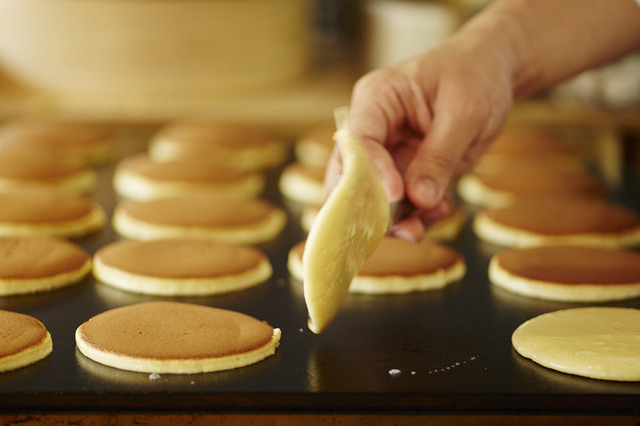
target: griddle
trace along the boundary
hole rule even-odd
[[[464,255],[467,266],[466,277],[444,289],[413,294],[376,296],[350,294],[334,322],[321,335],[315,335],[306,327],[307,317],[301,283],[289,277],[286,264],[289,249],[306,236],[299,226],[300,207],[282,199],[276,187],[280,169],[268,173],[268,189],[264,196],[288,209],[288,226],[278,239],[260,246],[268,253],[274,269],[273,277],[264,284],[241,292],[207,297],[160,298],[124,292],[98,283],[90,276],[77,285],[44,294],[0,298],[0,309],[25,313],[42,320],[52,335],[54,350],[51,356],[29,367],[0,374],[0,412],[121,412],[268,413],[388,413],[495,414],[640,414],[640,384],[594,380],[552,371],[519,356],[512,348],[509,338],[516,327],[526,320],[546,312],[585,305],[535,300],[518,296],[491,286],[486,275],[489,256],[501,249],[475,239],[468,220],[458,239],[448,243]],[[147,374],[123,371],[101,365],[83,356],[75,347],[74,329],[94,315],[119,306],[159,299],[189,302],[239,311],[253,316],[283,330],[281,344],[274,356],[254,365],[229,371],[191,375],[160,375],[159,379]],[[97,167],[101,184],[93,196],[110,215],[117,200],[110,182],[117,159],[145,150],[154,125],[130,125],[118,127],[118,153],[112,163]],[[119,238],[108,224],[101,232],[76,240],[92,254],[99,248]],[[638,209],[637,179],[617,196],[619,201]],[[640,307],[640,299],[605,304],[609,306]]]

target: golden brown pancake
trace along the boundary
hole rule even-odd
[[[41,360],[49,355],[53,349],[51,337],[49,333],[41,322],[31,316],[23,314],[2,310],[0,310],[0,373],[24,367]]]
[[[462,199],[471,204],[489,207],[502,207],[508,205],[518,198],[527,197],[556,196],[577,196],[604,197],[607,193],[607,188],[603,183],[587,172],[581,171],[565,171],[545,169],[518,164],[513,167],[490,173],[468,173],[462,176],[458,182],[458,192]]]
[[[0,148],[0,190],[38,186],[48,186],[77,193],[88,193],[93,191],[97,183],[97,173],[88,167],[77,163],[68,161],[56,151],[43,150],[25,145]]]
[[[283,196],[290,200],[306,205],[320,206],[325,201],[324,183],[325,169],[306,165],[298,162],[290,164],[284,168],[279,179],[279,189]]]
[[[22,236],[20,237],[0,237],[0,296],[31,293],[52,290],[78,282],[88,275],[91,269],[91,257],[83,248],[72,242],[60,238],[33,236]]]
[[[505,250],[493,256],[489,265],[489,277],[492,283],[508,291],[534,298],[573,302],[602,302],[640,297],[640,253],[626,250],[573,246],[544,246],[534,248]]]
[[[259,199],[241,199],[234,197],[196,195],[192,196],[179,196],[142,202],[120,202],[116,207],[113,217],[114,229],[123,236],[141,240],[180,237],[213,239],[226,242],[256,244],[274,239],[282,230],[286,222],[286,214],[281,208],[269,202]]]
[[[603,247],[628,247],[640,244],[640,219],[636,213],[623,207],[604,201],[592,199],[564,197],[565,198],[543,198],[532,200],[519,200],[508,207],[483,210],[476,215],[473,225],[476,235],[485,241],[509,247],[530,247],[544,245],[583,245]]]
[[[368,258],[351,283],[349,293],[383,294],[404,293],[442,288],[448,284],[462,278],[466,270],[464,260],[458,252],[444,245],[426,239],[419,243],[414,243],[391,237],[385,237],[372,255]],[[292,247],[289,253],[288,262],[289,271],[293,277],[301,281],[303,280],[302,267],[304,248],[304,241]]]
[[[207,160],[218,165],[245,171],[262,170],[280,165],[285,161],[289,151],[289,147],[284,141],[257,127],[225,124],[203,121],[185,121],[168,125],[161,129],[153,138],[149,146],[149,152],[152,158],[157,161],[164,161],[182,158],[195,158]]]
[[[637,357],[640,352],[640,310],[628,308],[598,307],[586,307],[561,310],[540,315],[525,322],[516,329],[512,336],[513,347],[521,355],[543,366],[562,372],[596,379],[622,381],[640,381],[640,364]]]
[[[94,274],[99,281],[117,288],[132,292],[166,296],[209,295],[241,290],[264,282],[272,275],[272,267],[265,253],[255,247],[222,243],[200,239],[169,239],[148,241],[123,240],[112,243],[99,249],[94,256]]]
[[[96,202],[89,198],[50,188],[30,188],[3,192],[0,192],[0,235],[6,236],[29,235],[43,235],[73,237],[81,236],[101,229],[104,225],[106,218],[104,211]]]
[[[112,157],[115,141],[112,132],[105,127],[97,124],[65,120],[26,120],[12,122],[0,128],[0,146],[8,144],[17,144],[35,149],[48,149],[52,148],[60,152],[68,159],[92,164],[104,162]]]
[[[209,162],[191,158],[161,162],[153,161],[146,153],[125,158],[117,166],[114,173],[113,182],[114,188],[117,194],[123,197],[134,200],[148,200],[171,196],[180,195],[206,193],[224,195],[236,195],[246,197],[255,197],[263,190],[265,183],[265,178],[262,174],[238,171],[224,167],[214,165]]]
[[[76,329],[76,344],[84,355],[100,363],[120,369],[150,373],[189,374],[233,369],[255,363],[273,354],[279,343],[280,330],[250,316],[241,313],[194,304],[156,301],[115,308],[97,315]]]

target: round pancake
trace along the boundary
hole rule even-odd
[[[488,271],[490,280],[494,285],[514,293],[533,298],[569,302],[602,302],[640,297],[640,253],[624,250],[574,246],[544,246],[534,248],[506,250],[494,255],[490,262]]]
[[[280,234],[286,223],[286,213],[279,207],[262,199],[242,199],[235,197],[227,197],[206,195],[196,195],[192,196],[179,196],[141,202],[128,201],[118,203],[113,214],[113,227],[122,236],[141,240],[184,237],[195,238],[207,238],[225,242],[237,243],[256,244],[271,240]]]
[[[565,197],[563,198],[544,198],[528,200],[519,200],[511,205],[503,208],[488,209],[477,213],[473,223],[474,231],[479,238],[488,242],[509,247],[530,247],[544,245],[585,245],[599,247],[628,247],[640,244],[640,218],[632,210],[603,201],[594,199]]]
[[[68,159],[79,162],[93,164],[102,163],[112,158],[115,143],[115,139],[111,131],[104,127],[97,124],[73,121],[53,120],[26,120],[9,123],[0,128],[0,146],[8,144],[17,144],[35,149],[48,149],[52,148],[60,152]]]
[[[94,264],[93,273],[98,280],[108,285],[127,291],[139,293],[166,296],[184,296],[217,294],[241,290],[264,282],[272,275],[272,268],[268,258],[263,252],[255,247],[222,243],[199,239],[168,239],[148,241],[122,240],[105,246],[98,250],[94,256]]]
[[[324,183],[325,169],[306,165],[298,162],[287,165],[283,170],[278,183],[280,191],[285,198],[306,205],[320,206],[324,202],[325,198]]]
[[[10,147],[0,147],[0,190],[38,186],[49,186],[76,193],[88,193],[93,191],[97,184],[97,173],[86,166],[67,161],[55,151],[38,149],[21,145]]]
[[[232,369],[256,363],[275,353],[280,337],[280,330],[245,314],[194,304],[156,301],[115,308],[95,316],[77,328],[75,336],[78,349],[86,356],[97,362],[120,369],[147,373],[192,374]]]
[[[73,242],[58,238],[22,236],[23,237],[0,237],[0,296],[32,293],[52,290],[78,282],[88,275],[91,269],[91,257],[83,248]]]
[[[382,294],[407,293],[412,292],[438,289],[460,279],[464,276],[466,269],[462,256],[454,250],[446,246],[426,239],[419,243],[414,243],[391,237],[385,237],[375,251],[365,262],[354,278],[349,288],[349,293]],[[291,275],[299,281],[303,281],[303,265],[304,241],[293,246],[289,253],[288,260],[288,268]]]
[[[502,131],[495,139],[487,151],[487,153],[505,155],[515,157],[520,157],[539,158],[547,160],[551,158],[564,158],[569,161],[580,161],[584,155],[584,144],[580,145],[580,143],[556,132],[550,129],[539,126],[510,125],[505,127]]]
[[[101,229],[105,224],[106,216],[104,211],[99,204],[87,197],[76,195],[50,188],[31,188],[25,189],[0,192],[0,235],[7,236],[30,235],[42,235],[72,237],[79,237]]]
[[[485,207],[502,207],[511,204],[517,197],[560,196],[582,196],[603,197],[608,193],[605,185],[589,173],[581,171],[565,171],[545,169],[518,164],[512,168],[491,173],[468,173],[460,177],[457,186],[458,192],[461,198],[468,203]]]
[[[207,193],[248,197],[254,197],[263,191],[265,184],[265,177],[258,173],[241,172],[212,164],[208,162],[196,159],[184,159],[162,162],[153,161],[146,153],[124,158],[116,167],[113,178],[113,185],[116,192],[119,196],[134,200],[148,200],[179,195]]]
[[[244,171],[252,171],[268,169],[283,164],[289,154],[289,147],[284,141],[274,137],[269,132],[250,126],[231,125],[202,121],[186,121],[165,126],[154,136],[149,146],[149,153],[155,161],[164,161],[185,158],[203,159],[218,165]]]
[[[24,367],[32,364],[45,358],[51,353],[53,349],[51,337],[43,324],[35,318],[28,315],[2,310],[0,310],[0,372],[4,372]]]
[[[335,123],[330,123],[326,125],[314,127],[301,135],[296,141],[294,145],[294,154],[299,163],[312,167],[319,168],[325,168],[328,163],[335,144],[334,137],[336,130]]]
[[[638,358],[640,351],[640,310],[628,308],[598,307],[588,307],[561,310],[544,314],[529,320],[518,327],[512,335],[512,345],[519,354],[543,366],[562,372],[596,379],[622,381],[640,381],[640,365]]]

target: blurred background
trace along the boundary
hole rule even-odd
[[[359,76],[372,68],[388,65],[439,44],[487,4],[488,0],[92,0],[0,0],[0,119],[27,114],[62,114],[109,120],[165,120],[196,115],[298,128],[326,120],[334,107],[348,103],[352,85]],[[619,63],[586,73],[518,108],[526,120],[559,121],[598,121],[636,128],[640,98],[640,57],[632,55]]]

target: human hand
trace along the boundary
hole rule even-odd
[[[413,241],[421,240],[426,226],[445,215],[450,208],[452,197],[448,190],[452,180],[470,167],[486,148],[502,127],[512,103],[512,87],[509,65],[495,48],[479,48],[471,43],[452,40],[438,48],[394,66],[373,71],[361,78],[354,87],[347,121],[349,129],[366,147],[390,201],[395,202],[405,199],[413,206],[413,213],[391,226],[390,234]],[[325,186],[328,192],[336,185],[341,168],[339,152],[336,148],[327,168]]]

